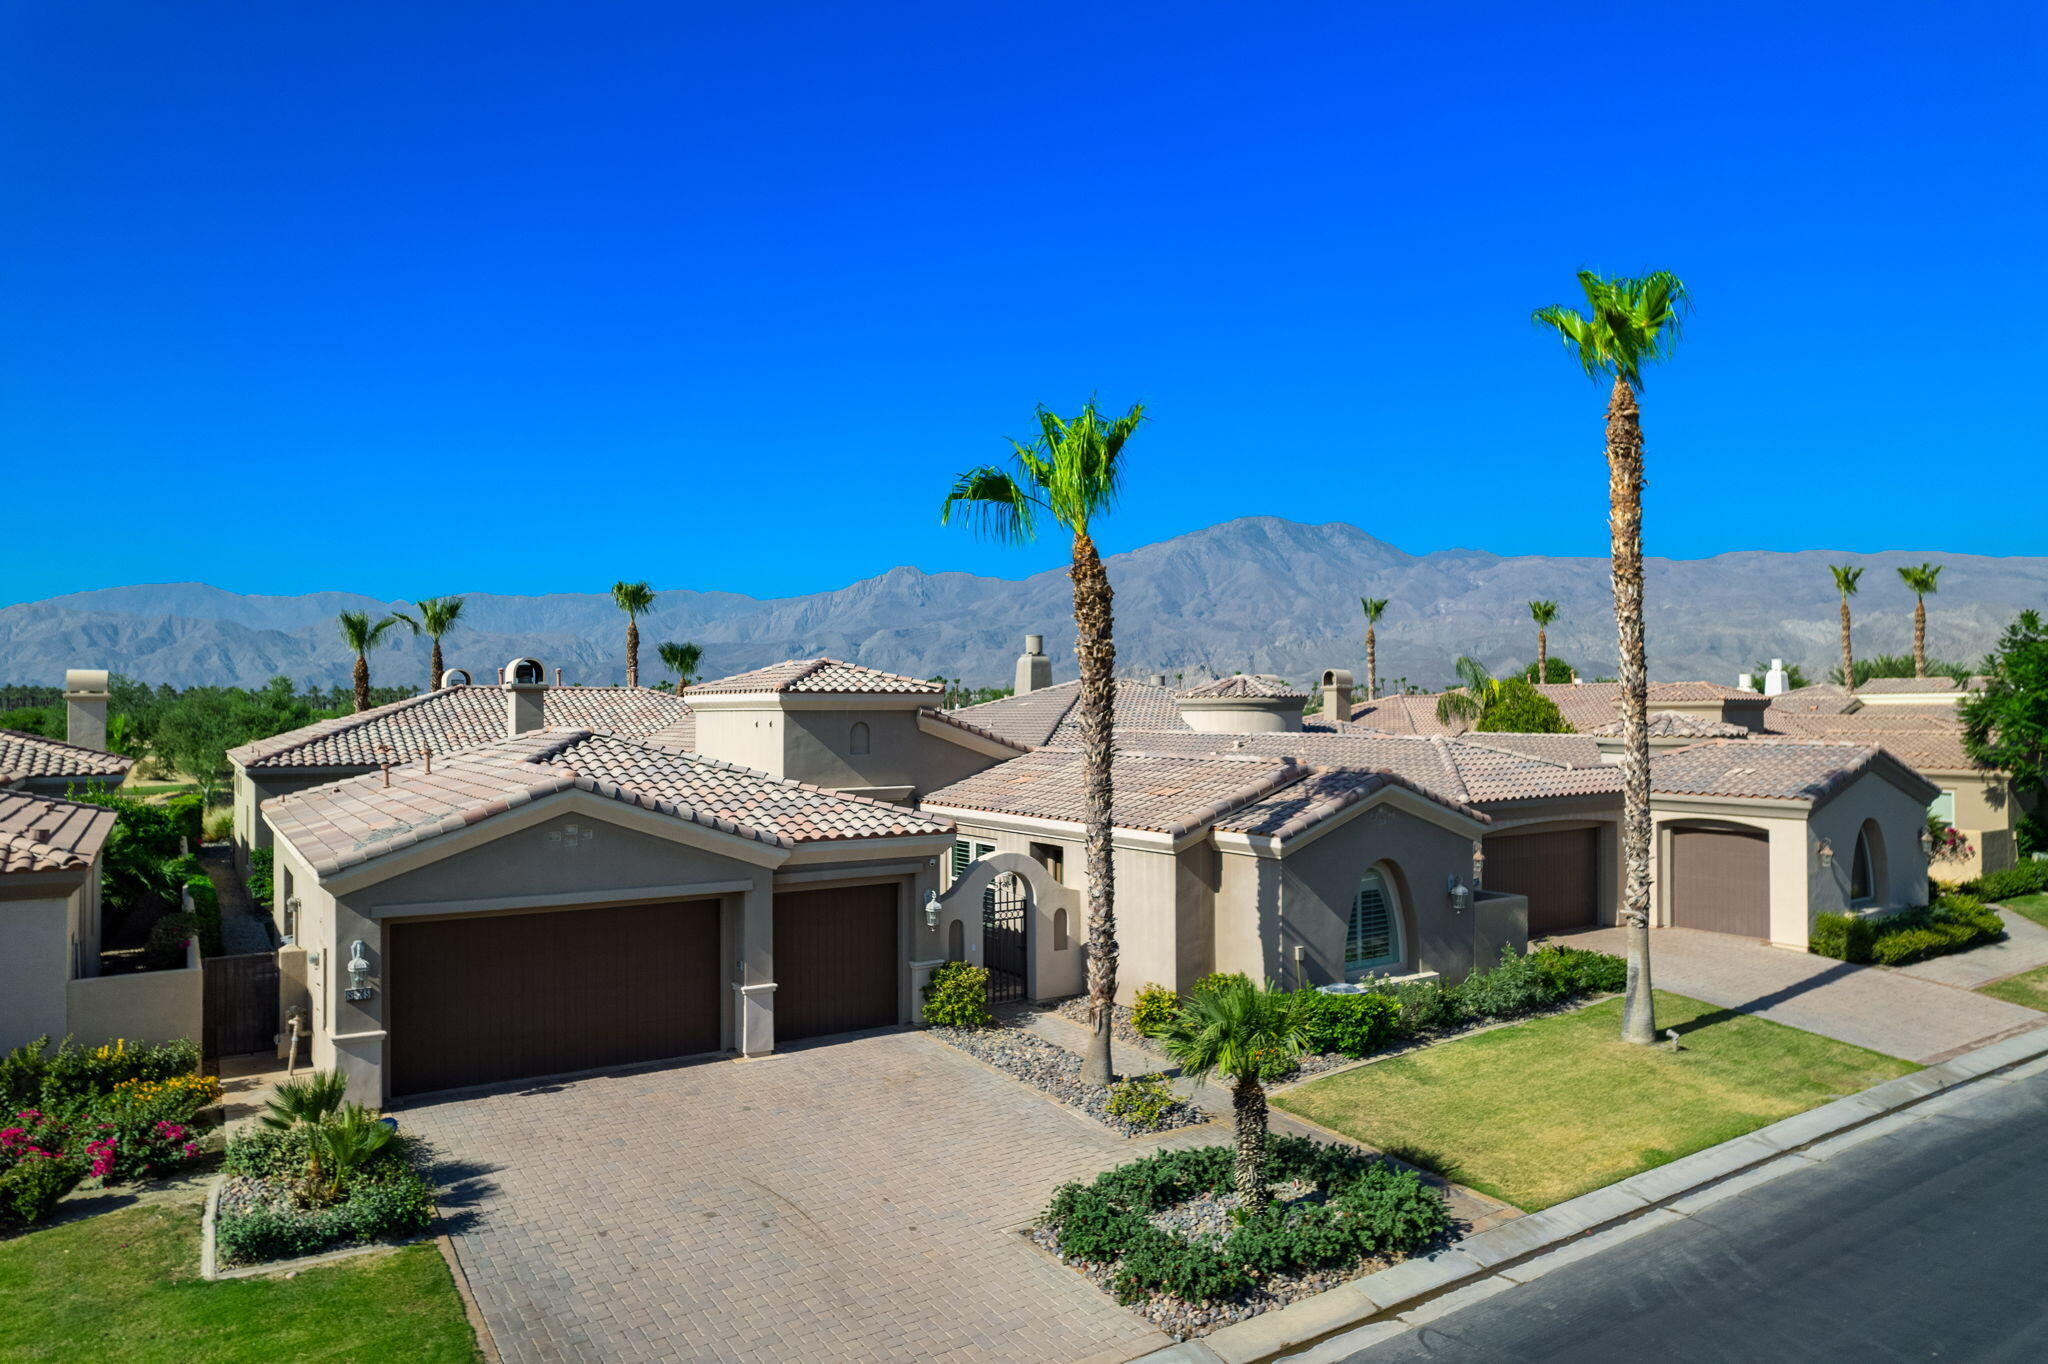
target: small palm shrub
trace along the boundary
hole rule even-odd
[[[934,1026],[972,1029],[994,1026],[995,1020],[988,1006],[988,973],[986,968],[962,962],[950,962],[935,968],[923,991],[925,1022]]]

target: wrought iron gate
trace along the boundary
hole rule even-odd
[[[990,1002],[999,1003],[1023,999],[1026,988],[1026,945],[1025,918],[1028,907],[1028,891],[1023,879],[1013,873],[1004,873],[993,880],[983,896],[983,928],[984,962],[989,974],[988,986]]]

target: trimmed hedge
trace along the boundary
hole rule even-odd
[[[189,792],[170,797],[162,803],[176,836],[188,839],[187,846],[196,853],[204,839],[205,799],[199,792]]]
[[[1967,885],[1966,889],[1973,895],[1983,900],[1995,902],[2030,894],[2048,892],[2048,862],[2027,861],[2001,871],[1985,874]]]
[[[1973,896],[1950,894],[1934,905],[1883,917],[1825,914],[1817,916],[1808,940],[1811,953],[1853,963],[1871,963],[1894,966],[1965,950],[2003,937],[2006,931],[1998,914]]]
[[[261,908],[266,916],[275,919],[275,848],[266,847],[251,850],[248,856],[248,872],[245,883],[252,902]]]
[[[935,969],[923,990],[924,1020],[928,1025],[969,1029],[993,1027],[996,1021],[988,1007],[988,973],[986,968],[961,962],[948,962]]]

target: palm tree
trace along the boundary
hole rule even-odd
[[[1535,324],[1556,332],[1590,378],[1613,378],[1606,417],[1606,454],[1609,471],[1611,570],[1617,624],[1624,780],[1623,846],[1626,872],[1622,919],[1627,945],[1627,972],[1623,1019],[1623,1040],[1648,1046],[1656,1039],[1649,957],[1650,851],[1649,767],[1642,527],[1643,445],[1637,397],[1645,364],[1665,359],[1678,338],[1691,299],[1683,283],[1669,272],[1605,279],[1587,270],[1576,275],[1588,306],[1585,314],[1564,306],[1543,307],[1533,314]]]
[[[1389,599],[1361,597],[1360,602],[1366,621],[1365,645],[1366,649],[1366,685],[1368,701],[1375,700],[1377,683],[1375,626],[1389,605]]]
[[[1852,642],[1850,597],[1856,594],[1863,567],[1845,565],[1837,566],[1831,565],[1830,570],[1840,597],[1840,617],[1842,664],[1842,683],[1845,689],[1853,691],[1855,683]]]
[[[1916,598],[1913,651],[1916,678],[1926,676],[1925,630],[1926,620],[1924,596],[1936,594],[1938,576],[1942,569],[1941,565],[1924,563],[1917,567],[1899,567],[1897,571],[1901,579]]]
[[[629,583],[621,581],[615,583],[612,589],[613,599],[618,608],[627,614],[629,622],[626,639],[626,682],[629,687],[637,687],[639,635],[636,616],[651,609],[656,596],[646,581]]]
[[[460,616],[464,603],[463,597],[424,598],[418,602],[418,618],[402,612],[393,612],[394,619],[410,627],[416,636],[423,633],[430,637],[432,641],[428,692],[441,689],[444,666],[441,640]]]
[[[354,708],[358,712],[370,709],[370,676],[367,653],[381,642],[388,631],[402,622],[400,617],[391,614],[373,624],[367,613],[360,611],[343,611],[337,617],[339,629],[346,644],[355,654],[353,673]]]
[[[1547,628],[1558,616],[1560,610],[1556,602],[1547,600],[1536,600],[1528,603],[1531,616],[1538,627],[1538,656],[1535,682],[1539,684],[1548,682],[1547,665]]]
[[[942,504],[942,525],[960,508],[979,532],[1002,543],[1023,544],[1035,540],[1041,516],[1047,516],[1072,537],[1071,570],[1080,680],[1080,726],[1084,749],[1086,869],[1089,886],[1087,976],[1093,1033],[1080,1076],[1084,1084],[1105,1085],[1112,1079],[1111,1034],[1117,964],[1111,836],[1114,679],[1113,593],[1090,529],[1095,518],[1109,512],[1120,489],[1124,446],[1145,418],[1142,404],[1134,404],[1121,418],[1106,418],[1092,398],[1074,419],[1063,419],[1042,405],[1037,410],[1040,433],[1029,445],[1013,441],[1012,468],[985,464],[959,475]]]
[[[666,668],[677,675],[675,691],[679,694],[696,680],[697,670],[701,663],[702,648],[693,642],[664,642],[658,645],[658,653]]]
[[[1483,717],[1487,708],[1501,693],[1501,681],[1493,678],[1483,664],[1473,658],[1461,656],[1455,664],[1459,685],[1440,694],[1436,706],[1436,719],[1447,726],[1462,721],[1469,727],[1476,726]]]
[[[1297,1056],[1306,1049],[1306,1038],[1297,1020],[1293,995],[1270,984],[1260,986],[1237,974],[1193,990],[1169,1023],[1153,1035],[1186,1076],[1199,1083],[1218,1071],[1231,1077],[1236,1140],[1235,1181],[1241,1210],[1250,1213],[1266,1208],[1270,1197],[1265,1178],[1268,1105],[1260,1077],[1261,1064]]]

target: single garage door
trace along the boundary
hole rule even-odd
[[[1484,885],[1489,889],[1524,895],[1528,900],[1528,930],[1530,937],[1593,926],[1598,920],[1599,863],[1599,832],[1594,827],[1561,831],[1495,835],[1484,840]]]
[[[385,985],[387,992],[389,1088],[393,1096],[635,1063],[718,1050],[723,999],[718,900],[392,922],[386,924]]]
[[[888,884],[775,893],[774,902],[775,1038],[780,1042],[899,1023],[898,884]]]
[[[1762,832],[1679,828],[1670,832],[1670,908],[1672,925],[1764,939],[1769,937],[1769,836]]]

